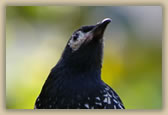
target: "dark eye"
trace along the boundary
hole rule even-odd
[[[73,40],[76,41],[79,36],[79,33],[75,33],[73,36]]]

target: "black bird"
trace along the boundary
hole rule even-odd
[[[59,61],[56,65],[51,71],[35,103],[35,109],[124,109],[123,103],[119,97],[113,89],[101,80],[102,56],[103,58],[103,35],[106,27],[111,21],[111,19],[107,18],[100,22],[95,25],[88,26],[84,26],[74,32],[70,38]]]

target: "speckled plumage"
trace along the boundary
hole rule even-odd
[[[61,58],[54,68],[51,71],[35,103],[35,108],[38,109],[124,109],[122,102],[116,92],[101,80],[101,69],[102,65],[103,47],[103,34],[107,24],[112,21],[110,19],[106,19],[101,22],[95,25],[91,26],[84,26],[74,32],[67,44]],[[78,41],[78,37],[80,38]]]

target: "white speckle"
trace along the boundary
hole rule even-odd
[[[106,103],[107,103],[107,98],[105,98],[103,102]]]
[[[102,103],[97,103],[97,102],[94,104],[102,106]]]
[[[114,105],[114,109],[116,109],[116,105]]]
[[[100,100],[100,97],[96,97],[97,100]]]
[[[37,102],[41,100],[39,99],[38,97]]]
[[[87,108],[89,108],[89,105],[87,104],[83,105]]]
[[[115,103],[119,103],[114,99],[113,100]]]
[[[107,87],[104,89],[108,90],[111,88]]]
[[[108,104],[111,104],[111,100],[109,96],[108,99]]]
[[[78,103],[79,106],[82,104]]]
[[[111,92],[114,98],[118,98],[114,95],[114,92],[112,90]]]
[[[121,109],[125,109],[119,104],[118,104]]]
[[[106,94],[103,96],[107,97],[109,95]]]
[[[94,109],[93,105],[91,108],[92,109]]]
[[[49,105],[49,108],[52,108],[52,105]]]
[[[90,97],[88,97],[88,100],[90,100]]]
[[[107,94],[109,97],[112,97],[109,93],[108,91]]]

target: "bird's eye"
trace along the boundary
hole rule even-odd
[[[75,33],[73,36],[73,40],[76,41],[79,36],[79,33]]]

